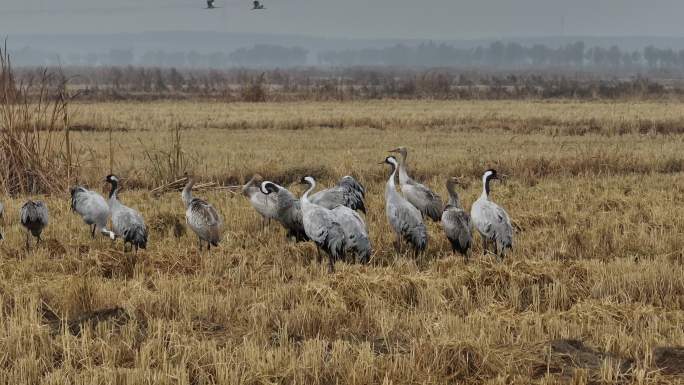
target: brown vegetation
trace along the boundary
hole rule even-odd
[[[682,380],[676,360],[684,343],[684,204],[681,104],[661,102],[473,102],[377,101],[360,103],[286,103],[233,104],[185,102],[75,104],[79,112],[72,124],[98,128],[71,133],[82,166],[77,179],[99,190],[110,167],[110,134],[114,170],[124,178],[121,200],[143,212],[151,231],[149,248],[134,259],[103,238],[92,242],[85,224],[70,211],[68,197],[59,193],[46,198],[52,216],[44,245],[25,255],[16,213],[23,198],[2,198],[6,207],[0,289],[0,383],[43,383],[285,384],[618,383],[675,384]],[[152,198],[154,162],[144,151],[170,155],[192,153],[184,165],[207,182],[239,184],[255,173],[289,186],[305,174],[314,174],[324,186],[351,172],[366,185],[369,230],[375,251],[369,266],[338,264],[335,275],[316,263],[315,246],[289,243],[277,224],[260,231],[260,219],[244,198],[221,191],[200,192],[226,217],[226,240],[209,254],[199,253],[192,233],[183,231],[183,207],[177,191]],[[510,176],[506,184],[493,185],[494,199],[508,210],[516,228],[514,252],[503,264],[482,255],[477,241],[471,264],[452,254],[439,226],[429,223],[430,246],[424,257],[396,256],[384,211],[383,190],[388,171],[377,163],[398,144],[410,147],[411,173],[443,195],[446,176],[462,176],[466,184],[461,196],[468,207],[480,193],[480,172],[491,166]]]
[[[66,80],[62,79],[55,84],[53,74],[45,70],[35,78],[29,77],[19,81],[15,76],[7,50],[0,49],[0,189],[10,195],[44,193],[65,190],[72,171],[71,144],[69,140],[69,105],[70,97],[66,87]]]

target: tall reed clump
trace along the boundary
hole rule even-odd
[[[70,177],[74,171],[72,161],[72,148],[69,139],[69,96],[66,86],[66,80],[46,70],[41,71],[38,76],[18,81],[13,71],[9,54],[5,45],[4,49],[0,46],[0,188],[7,194],[13,195],[24,194],[47,194],[66,190]]]
[[[172,182],[180,177],[187,171],[191,170],[197,162],[197,156],[194,156],[183,149],[183,145],[181,133],[182,129],[181,125],[177,124],[171,132],[171,140],[167,149],[147,148],[141,140],[140,144],[144,147],[143,153],[148,162],[145,169],[147,176],[147,180],[151,181],[153,186],[156,186]]]

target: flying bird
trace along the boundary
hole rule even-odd
[[[265,8],[265,7],[260,1],[256,0],[253,1],[253,6],[252,10],[264,10]]]
[[[205,8],[209,9],[213,9],[216,7],[214,6],[215,0],[207,0],[207,7]]]
[[[512,249],[513,243],[513,231],[509,216],[504,209],[489,199],[490,189],[490,181],[499,178],[496,170],[490,169],[483,174],[483,191],[481,195],[473,205],[471,211],[472,222],[480,234],[483,241],[483,252],[487,252],[489,243],[493,242],[495,245],[497,257],[502,260],[507,251]]]

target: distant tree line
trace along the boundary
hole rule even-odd
[[[630,70],[644,68],[653,69],[684,69],[684,50],[662,49],[647,45],[643,50],[625,51],[616,46],[605,48],[597,46],[589,48],[581,41],[554,48],[539,44],[524,46],[518,43],[497,41],[485,46],[479,46],[469,49],[459,48],[443,43],[428,42],[413,46],[398,44],[390,47],[324,52],[318,55],[318,62],[323,65],[342,66],[393,66],[416,67],[470,67],[483,66],[502,69],[548,68],[548,67],[621,69]]]
[[[132,50],[113,49],[103,53],[89,53],[85,54],[71,53],[64,55],[39,51],[28,48],[13,51],[12,55],[15,66],[56,66],[60,65],[89,67],[104,66],[117,66],[121,67],[130,66],[190,68],[219,68],[240,67],[265,68],[305,66],[310,52],[300,47],[286,47],[274,45],[256,45],[248,48],[241,48],[229,53],[220,52],[200,53],[195,51],[183,52],[168,52],[161,50],[152,50],[136,56]]]
[[[503,70],[545,69],[550,68],[623,71],[662,70],[684,70],[684,50],[665,49],[649,46],[639,50],[628,51],[615,46],[607,48],[596,46],[588,48],[581,41],[554,48],[539,44],[527,46],[518,43],[497,41],[485,46],[466,49],[443,43],[428,42],[416,45],[397,44],[389,47],[352,50],[334,50],[323,52],[310,59],[310,52],[300,47],[286,47],[275,45],[257,45],[238,49],[229,53],[220,52],[200,53],[194,51],[184,52],[148,51],[137,55],[131,50],[114,49],[104,53],[70,54],[56,54],[37,51],[27,48],[13,51],[13,61],[16,66],[56,66],[60,65],[75,66],[137,66],[171,68],[207,68],[222,69],[234,67],[257,68],[282,68],[299,67],[313,64],[312,58],[319,66],[349,67],[358,66],[392,66],[410,68],[485,68]]]
[[[684,81],[667,77],[662,82],[639,76],[623,78],[609,77],[601,78],[593,74],[574,71],[565,73],[536,71],[510,73],[504,72],[469,71],[453,69],[405,69],[390,67],[345,67],[324,69],[315,67],[265,70],[235,68],[219,70],[124,66],[102,67],[62,67],[59,77],[53,78],[56,87],[66,80],[81,100],[145,100],[168,99],[203,99],[250,102],[312,100],[333,100],[338,101],[380,99],[488,99],[555,98],[594,99],[684,97]],[[40,76],[42,70],[37,68],[25,68],[17,71],[18,81],[27,83]]]

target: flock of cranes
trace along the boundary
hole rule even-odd
[[[385,186],[385,207],[387,220],[396,236],[396,250],[401,253],[406,243],[415,255],[425,252],[428,242],[426,219],[441,223],[454,253],[461,253],[467,260],[473,243],[472,229],[477,230],[483,242],[483,251],[487,252],[491,243],[498,258],[503,258],[513,244],[513,229],[508,215],[505,210],[490,199],[490,182],[499,178],[495,170],[486,170],[482,177],[483,192],[473,204],[469,214],[462,205],[456,188],[459,184],[458,178],[449,178],[446,183],[449,198],[445,207],[440,196],[424,185],[417,182],[409,176],[407,166],[408,150],[403,146],[389,152],[400,154],[401,160],[389,155],[381,164],[389,165],[391,172]],[[351,176],[342,177],[335,186],[316,192],[316,180],[309,175],[299,181],[308,187],[300,199],[284,187],[255,175],[242,187],[242,193],[262,218],[263,227],[273,219],[287,230],[287,237],[299,242],[314,242],[318,249],[318,261],[322,261],[321,250],[328,255],[329,270],[333,271],[336,260],[349,260],[369,263],[373,252],[367,225],[359,212],[366,214],[365,188]],[[111,185],[108,201],[97,193],[79,185],[71,189],[71,207],[89,227],[93,238],[99,233],[114,240],[123,239],[124,252],[147,248],[148,232],[142,214],[118,200],[119,178],[109,174],[104,180]],[[188,227],[197,235],[201,251],[206,243],[207,251],[221,242],[224,221],[218,211],[207,201],[193,196],[192,191],[195,180],[194,175],[187,175],[187,183],[181,193]],[[26,248],[30,250],[30,235],[40,242],[43,229],[48,225],[49,217],[48,209],[44,202],[28,200],[20,209],[20,221],[26,232]],[[396,188],[397,173],[401,194]],[[0,219],[4,210],[0,203]],[[107,226],[111,220],[111,231]]]

